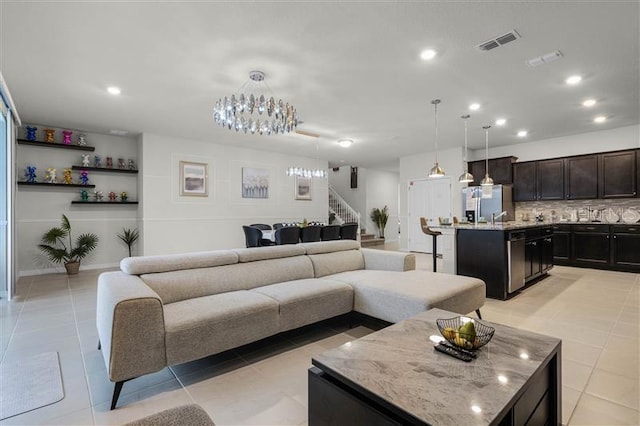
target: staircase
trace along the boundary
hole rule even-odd
[[[362,233],[361,232],[360,237],[361,247],[367,247],[384,246],[385,242],[385,238],[376,238],[374,234]]]
[[[360,214],[353,209],[335,190],[330,184],[329,187],[329,212],[334,213],[336,217],[336,222],[339,224],[350,222],[358,223],[359,229],[361,225],[360,220]]]

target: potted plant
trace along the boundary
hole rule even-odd
[[[64,263],[68,275],[77,274],[79,270],[81,260],[89,254],[92,250],[96,248],[98,241],[98,235],[91,233],[82,234],[75,240],[75,246],[72,238],[70,221],[63,213],[62,218],[61,226],[52,228],[43,235],[42,242],[38,247],[46,254],[52,263]],[[67,238],[69,243],[64,243]]]
[[[385,229],[389,216],[388,212],[388,208],[386,205],[381,209],[377,208],[373,208],[370,215],[371,219],[378,228],[379,232],[379,238],[385,238],[384,233]]]
[[[139,233],[137,229],[127,229],[123,228],[123,234],[117,234],[117,237],[123,241],[128,247],[129,258],[132,256],[132,247],[139,237]]]

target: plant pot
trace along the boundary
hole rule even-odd
[[[65,263],[65,267],[68,275],[73,275],[78,274],[80,265],[80,261],[72,261],[74,262],[69,262]]]

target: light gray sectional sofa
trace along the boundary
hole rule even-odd
[[[101,347],[110,380],[116,383],[112,403],[113,410],[125,381],[160,370],[167,366],[187,362],[218,353],[292,329],[354,311],[390,322],[397,322],[429,309],[439,308],[464,314],[480,309],[485,299],[485,283],[474,278],[415,270],[415,256],[411,254],[361,248],[358,241],[346,240],[303,244],[154,256],[125,258],[120,265],[121,271],[103,273],[98,277],[97,324]]]

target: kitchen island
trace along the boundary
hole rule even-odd
[[[442,251],[445,272],[476,277],[484,281],[487,288],[487,297],[496,299],[505,300],[523,288],[535,282],[546,274],[553,266],[553,228],[551,223],[537,222],[499,222],[495,224],[461,224],[432,227],[441,231],[450,237],[453,243],[451,249]],[[454,272],[445,266],[455,262]]]

